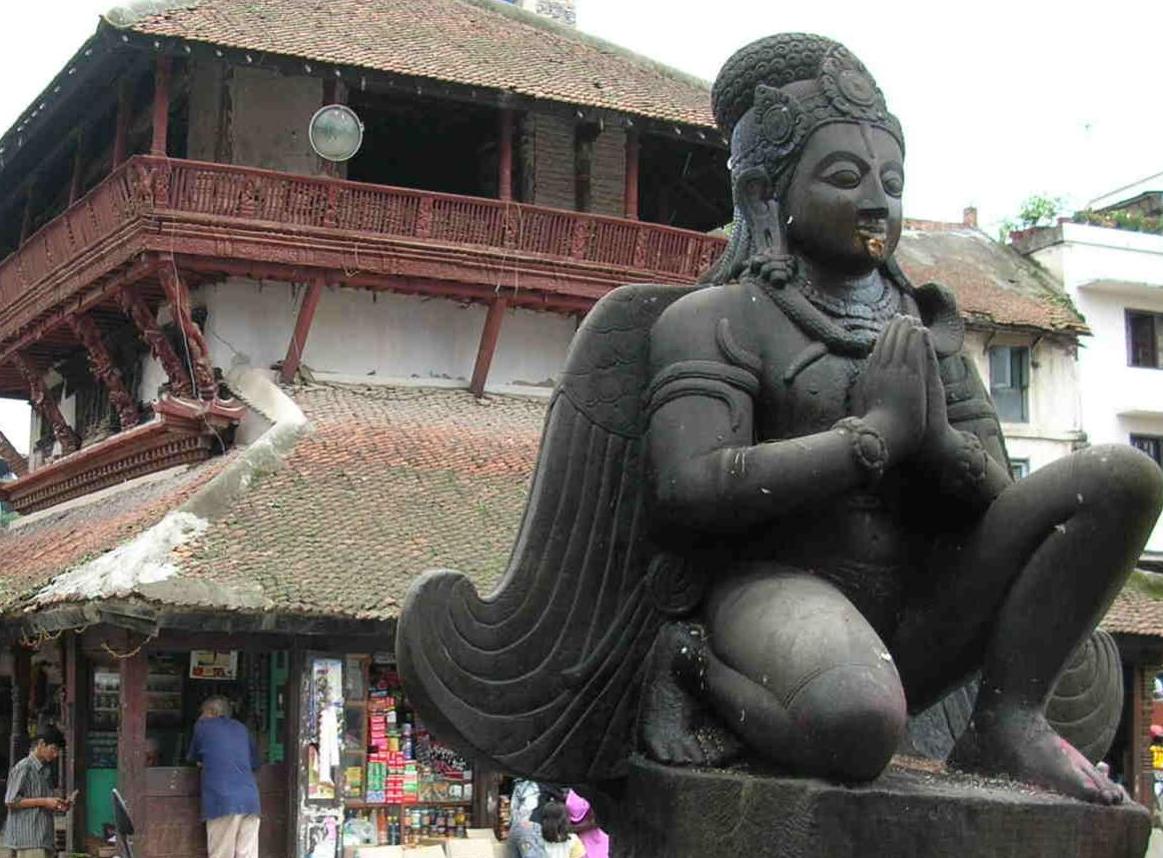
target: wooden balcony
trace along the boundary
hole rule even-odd
[[[77,310],[110,310],[114,293],[125,284],[149,280],[159,255],[171,256],[197,282],[233,274],[298,282],[323,279],[330,284],[485,300],[505,293],[510,305],[581,313],[610,288],[629,281],[691,283],[708,267],[725,242],[720,238],[654,224],[513,203],[193,161],[137,155],[125,163],[61,215],[44,226],[0,264],[0,367],[16,350],[51,351],[56,336],[62,346],[72,338],[61,332],[66,315]],[[19,382],[0,369],[0,394],[20,390]]]

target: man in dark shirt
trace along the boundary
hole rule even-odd
[[[3,846],[14,851],[16,858],[46,858],[55,852],[54,813],[66,813],[70,806],[64,799],[54,796],[50,766],[58,757],[65,744],[63,736],[55,728],[49,727],[41,732],[34,741],[29,755],[14,765],[9,774],[5,800],[8,810],[8,816],[4,826],[2,841]]]
[[[210,697],[202,704],[200,717],[196,723],[188,757],[201,767],[201,786],[202,816],[207,826],[209,858],[258,858],[259,806],[258,789],[253,772],[260,766],[257,748],[244,725],[231,717],[230,703],[224,697]]]

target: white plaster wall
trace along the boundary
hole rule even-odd
[[[1063,285],[1092,330],[1094,336],[1084,339],[1079,355],[1079,382],[1082,422],[1090,443],[1129,443],[1130,434],[1163,435],[1163,370],[1129,367],[1125,313],[1128,308],[1163,313],[1163,237],[1076,224],[1062,224],[1062,242],[1036,252],[1033,257],[1062,278]],[[1151,551],[1163,551],[1163,526],[1157,526],[1147,546]]]
[[[486,313],[485,307],[449,301],[342,288],[327,288],[322,295],[301,361],[320,377],[387,379],[449,380],[466,385],[471,377]],[[245,278],[231,278],[219,284],[202,287],[193,296],[194,303],[208,308],[206,335],[213,364],[226,369],[240,362],[264,369],[284,359],[305,289],[275,282],[261,284]],[[511,386],[552,386],[560,371],[577,322],[571,317],[517,309],[507,311],[489,376],[489,389]]]
[[[1081,419],[1078,392],[1078,365],[1069,341],[1046,338],[1034,345],[1034,336],[1027,334],[969,330],[966,335],[965,352],[973,359],[979,374],[988,390],[989,379],[988,348],[994,346],[1032,346],[1028,400],[1029,421],[1025,423],[1002,423],[1010,458],[1028,460],[1033,471],[1073,451],[1081,439]]]

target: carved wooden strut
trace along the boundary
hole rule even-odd
[[[171,305],[174,319],[183,336],[190,361],[195,384],[200,398],[211,401],[216,398],[218,387],[210,361],[208,346],[201,330],[193,319],[188,290],[180,277],[172,260],[164,260],[158,271],[159,280]]]
[[[132,319],[143,339],[148,344],[152,355],[162,366],[169,380],[171,392],[176,396],[187,398],[192,396],[193,390],[189,376],[181,360],[158,323],[153,313],[139,294],[130,287],[122,290],[118,295],[118,299],[124,313]]]
[[[105,385],[111,403],[117,411],[122,429],[127,429],[137,425],[141,420],[134,397],[126,386],[123,378],[102,338],[100,331],[91,317],[84,314],[78,314],[68,319],[68,324],[86,349],[93,374]]]
[[[62,453],[66,455],[77,451],[80,447],[80,439],[76,433],[68,424],[60,411],[57,403],[45,386],[39,370],[23,355],[13,353],[11,360],[29,387],[30,401],[40,418],[51,425],[54,436],[61,445]]]

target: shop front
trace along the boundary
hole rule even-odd
[[[359,623],[352,633],[319,635],[162,629],[144,634],[105,624],[16,643],[0,665],[0,683],[10,683],[12,712],[8,752],[11,760],[27,752],[27,737],[46,723],[61,727],[68,746],[58,765],[57,782],[62,792],[80,791],[74,810],[60,822],[59,853],[112,856],[112,788],[124,795],[138,831],[137,854],[146,858],[200,858],[207,854],[200,810],[200,773],[187,756],[202,702],[212,695],[225,697],[256,740],[261,765],[256,774],[261,799],[260,855],[264,858],[342,858],[354,846],[439,844],[495,823],[496,780],[432,739],[407,702],[395,666],[390,623]]]

